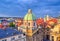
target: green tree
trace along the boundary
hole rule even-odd
[[[15,23],[14,25],[12,21],[9,25],[10,27],[14,28],[15,27]]]

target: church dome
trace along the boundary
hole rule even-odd
[[[32,10],[30,9],[29,9],[27,14],[25,15],[24,20],[36,20],[36,19],[35,15],[32,14]]]

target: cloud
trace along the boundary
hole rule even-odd
[[[27,12],[28,9],[31,8],[33,12],[34,13],[38,16],[40,17],[41,16],[46,14],[44,13],[49,13],[47,14],[51,15],[55,16],[56,15],[54,14],[59,15],[55,13],[59,13],[57,12],[60,11],[60,0],[0,0],[0,14],[1,12],[4,16],[6,14],[10,16],[24,16]],[[3,14],[3,12],[4,12],[4,13]]]

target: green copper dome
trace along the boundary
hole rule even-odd
[[[34,14],[33,16],[31,9],[29,9],[27,14],[25,15],[24,20],[36,20],[36,18]]]

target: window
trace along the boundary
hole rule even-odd
[[[15,37],[14,37],[12,38],[11,39],[11,40],[15,40]]]
[[[52,36],[52,41],[54,41],[54,36]]]
[[[60,41],[60,37],[57,37],[57,41]]]
[[[25,36],[25,33],[22,34]]]
[[[6,38],[5,40],[1,40],[3,41],[7,41]]]
[[[28,23],[28,26],[30,26],[30,23]]]
[[[37,31],[37,34],[39,34],[39,31]]]
[[[49,27],[46,28],[48,32],[50,29]]]
[[[34,25],[35,27],[35,23],[34,21]]]
[[[50,38],[50,36],[48,35],[46,35],[46,39],[49,40]]]
[[[23,38],[23,41],[25,41],[25,38]]]
[[[18,38],[21,38],[21,36],[18,36]]]
[[[25,24],[26,26],[26,23]]]

